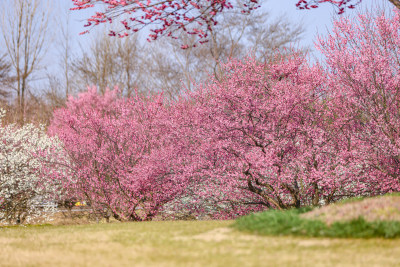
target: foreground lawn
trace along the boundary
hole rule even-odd
[[[368,239],[339,239],[319,238],[258,236],[239,232],[230,227],[232,221],[170,221],[162,222],[120,223],[65,226],[24,227],[0,228],[0,266],[7,266],[400,266],[400,240]]]

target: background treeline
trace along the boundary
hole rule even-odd
[[[230,58],[239,58],[252,53],[262,61],[268,61],[272,51],[279,50],[292,46],[300,39],[303,32],[302,25],[290,23],[283,17],[273,20],[267,19],[271,16],[266,12],[261,10],[250,14],[242,14],[238,12],[221,14],[221,22],[213,27],[208,43],[187,49],[181,49],[181,43],[195,44],[196,37],[182,33],[180,39],[162,38],[158,41],[149,43],[145,41],[146,33],[142,32],[125,38],[109,37],[107,28],[100,29],[85,37],[85,42],[77,45],[75,36],[71,36],[71,27],[70,14],[66,12],[68,6],[63,6],[61,14],[54,3],[44,0],[19,0],[12,3],[3,2],[2,9],[6,11],[2,17],[2,44],[0,52],[0,82],[2,105],[8,111],[4,123],[17,122],[22,125],[27,122],[43,123],[48,124],[54,108],[64,105],[69,95],[76,95],[94,84],[103,95],[107,88],[119,87],[125,96],[130,96],[136,89],[140,94],[147,95],[162,91],[170,98],[176,98],[184,87],[191,89],[193,82],[205,81],[211,75],[218,77],[221,73],[220,62],[224,62]]]

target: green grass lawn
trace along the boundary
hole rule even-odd
[[[400,266],[400,239],[338,239],[280,236],[257,236],[237,231],[230,227],[232,221],[156,221],[154,222],[100,224],[65,226],[22,227],[0,228],[0,266]]]
[[[400,221],[375,221],[371,222],[367,221],[362,217],[348,221],[338,221],[329,226],[321,220],[302,218],[301,215],[304,211],[297,209],[291,210],[270,210],[245,216],[240,218],[234,223],[234,227],[240,230],[262,235],[289,235],[315,237],[330,237],[353,238],[400,238]]]

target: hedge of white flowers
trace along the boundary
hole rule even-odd
[[[63,154],[63,150],[60,142],[55,138],[47,136],[43,127],[39,127],[29,124],[19,127],[15,124],[0,127],[0,223],[5,224],[14,224],[29,223],[38,218],[44,218],[50,215],[55,209],[54,205],[48,205],[49,201],[53,201],[55,197],[60,195],[60,187],[52,181],[51,177],[54,172],[66,172],[59,164]],[[0,109],[0,124],[5,115],[5,111]]]

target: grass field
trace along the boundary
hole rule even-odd
[[[381,239],[341,239],[257,236],[239,232],[230,228],[232,221],[162,221],[158,222],[120,223],[81,225],[69,226],[52,226],[0,228],[0,266],[400,266],[400,239],[387,240]]]

